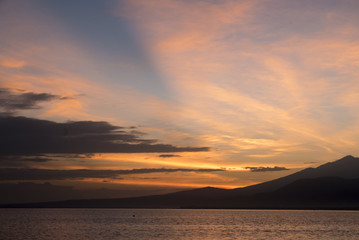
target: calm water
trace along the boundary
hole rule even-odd
[[[128,209],[0,209],[0,239],[49,239],[53,240],[60,239],[72,240],[93,239],[202,239],[269,239],[359,239],[359,212],[351,211],[293,211],[251,210],[150,210]]]

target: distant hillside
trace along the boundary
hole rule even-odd
[[[233,190],[239,194],[251,195],[263,192],[268,192],[276,190],[293,182],[300,179],[316,178],[327,177],[337,177],[350,179],[355,178],[359,178],[359,158],[356,158],[350,155],[336,161],[327,163],[320,166],[316,168],[308,168],[293,174],[280,178],[270,181],[246,187],[242,188],[238,188]]]
[[[253,199],[253,207],[278,208],[316,209],[359,209],[359,178],[353,179],[347,179],[335,177],[322,177],[324,178],[304,179],[298,180],[275,191],[267,193],[256,194]]]
[[[3,207],[49,207],[98,208],[222,208],[285,209],[359,209],[359,158],[355,158],[351,156],[346,156],[340,160],[322,165],[316,168],[309,168],[291,175],[271,181],[243,188],[228,190],[208,187],[204,188],[178,192],[169,194],[130,198],[110,199],[73,200],[67,201],[27,204],[17,204],[2,206]]]

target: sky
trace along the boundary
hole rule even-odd
[[[73,187],[77,189],[105,188],[120,191],[123,197],[209,186],[225,188],[242,187],[285,176],[308,167],[312,167],[350,155],[359,156],[359,14],[359,2],[355,0],[222,0],[107,0],[101,1],[89,0],[65,1],[46,0],[0,0],[0,118],[1,124],[0,183],[7,184],[31,183]]]

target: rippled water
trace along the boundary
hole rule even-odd
[[[263,210],[159,210],[127,209],[0,209],[0,239],[49,239],[53,240],[60,239],[72,240],[93,239],[257,239],[327,239],[359,239],[359,212],[351,211],[285,211]]]

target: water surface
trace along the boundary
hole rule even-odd
[[[359,212],[353,211],[295,211],[273,210],[192,210],[114,209],[0,209],[0,239],[14,239],[18,240],[25,239],[79,240],[96,239],[214,239],[264,239],[268,240],[275,239],[359,239]]]

